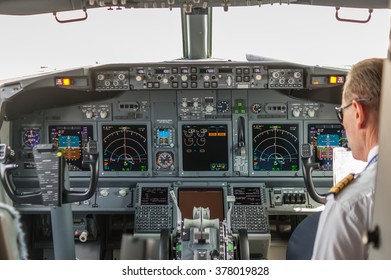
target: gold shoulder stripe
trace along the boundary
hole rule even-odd
[[[336,195],[353,181],[354,179],[355,174],[354,173],[350,173],[334,186],[330,189],[328,193],[332,193]]]

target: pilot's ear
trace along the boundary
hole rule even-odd
[[[355,119],[357,122],[358,128],[364,128],[367,122],[367,115],[364,109],[364,107],[361,103],[357,101],[353,101],[353,106],[355,113]]]

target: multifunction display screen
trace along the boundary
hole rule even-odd
[[[50,125],[48,129],[49,129],[49,133],[50,143],[54,143],[63,154],[66,160],[68,167],[69,171],[83,171],[90,170],[87,168],[83,168],[82,165],[84,151],[87,144],[89,140],[92,140],[93,136],[93,129],[92,125]]]
[[[141,191],[141,205],[167,205],[168,203],[168,188],[166,187],[143,187]]]
[[[148,150],[147,125],[102,125],[103,169],[105,171],[123,171],[127,172],[142,171],[148,171]]]
[[[193,207],[200,208],[198,207],[209,208],[210,212],[210,219],[214,219],[218,218],[220,221],[224,221],[224,207],[223,190],[221,189],[194,188],[178,188],[178,204],[182,214],[182,218],[193,219]]]
[[[213,125],[182,125],[182,153],[183,171],[227,171],[229,167],[228,136],[228,126],[224,124],[220,125],[217,124]]]
[[[336,147],[340,147],[347,144],[346,132],[341,124],[308,124],[308,141],[314,148],[315,162],[319,163],[320,170],[325,171],[333,171],[333,149]]]
[[[262,202],[260,188],[254,187],[236,187],[232,190],[234,190],[235,201],[234,205],[262,205]]]
[[[297,171],[299,168],[299,129],[298,124],[252,124],[253,158],[253,171]]]

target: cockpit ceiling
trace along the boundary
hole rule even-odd
[[[231,6],[257,6],[279,4],[296,4],[322,6],[359,8],[374,9],[385,9],[389,8],[389,0],[373,0],[369,1],[365,0],[190,0],[101,0],[12,0],[2,0],[0,3],[0,14],[7,15],[26,15],[50,13],[66,11],[79,10],[103,7],[142,8],[185,8],[186,11],[190,11],[194,8],[221,7],[227,8]]]

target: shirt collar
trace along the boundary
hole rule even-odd
[[[378,154],[379,150],[379,145],[374,146],[371,150],[370,150],[367,158],[367,162],[369,162],[374,157]]]

